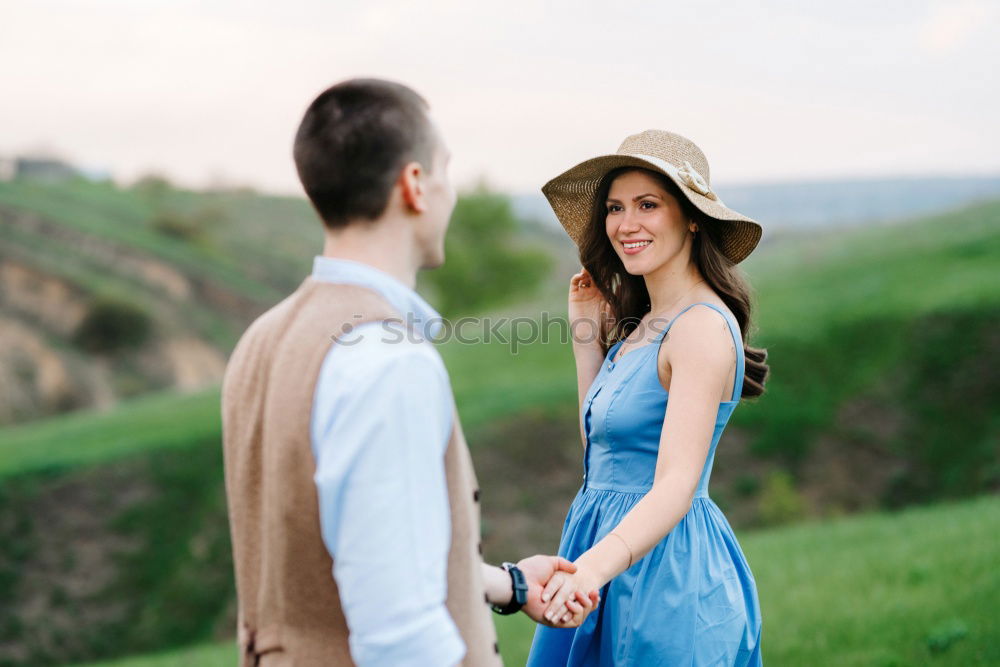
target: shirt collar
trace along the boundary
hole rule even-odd
[[[426,338],[434,339],[444,325],[439,313],[416,292],[391,275],[368,264],[351,260],[321,256],[314,256],[312,276],[316,280],[333,283],[358,285],[369,288],[377,292],[384,298],[419,332]]]

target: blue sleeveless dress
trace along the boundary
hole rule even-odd
[[[711,444],[690,511],[649,553],[602,588],[600,606],[576,629],[559,629],[538,625],[527,664],[532,667],[571,665],[745,666],[762,664],[760,645],[762,623],[755,581],[731,527],[721,510],[707,494],[716,447],[742,392],[745,366],[744,347],[733,315],[711,303],[698,302],[724,315],[737,349],[737,367],[732,400],[720,403]],[[587,436],[583,484],[571,505],[563,529],[558,555],[574,560],[609,533],[652,486],[668,393],[660,384],[657,373],[657,350],[673,322],[696,303],[679,312],[652,343],[632,349],[616,362],[612,361],[622,342],[612,346],[582,405],[582,417]]]

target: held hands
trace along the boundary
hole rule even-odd
[[[582,595],[582,591],[593,590],[599,586],[599,580],[587,568],[581,569],[577,567],[575,572],[565,569],[555,572],[545,586],[541,594],[541,602],[546,606],[542,616],[549,622],[567,617],[569,612],[573,612],[574,601]]]
[[[596,588],[575,590],[567,593],[561,605],[562,613],[557,615],[555,611],[547,617],[545,613],[550,605],[543,597],[543,591],[558,577],[576,572],[577,566],[564,558],[553,556],[536,555],[522,560],[517,564],[524,574],[529,587],[527,602],[522,609],[527,615],[537,622],[551,627],[570,628],[579,626],[590,612],[594,610],[601,599]]]

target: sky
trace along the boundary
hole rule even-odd
[[[1000,3],[910,1],[806,3],[787,0],[560,2],[437,0],[302,1],[140,0],[0,0],[0,158],[29,152],[55,154],[125,182],[156,172],[189,187],[248,185],[274,193],[301,193],[291,156],[292,138],[306,106],[326,86],[354,76],[375,76],[408,83],[428,100],[453,154],[451,174],[461,188],[481,181],[510,192],[536,192],[546,181],[586,158],[613,152],[627,135],[653,128],[675,131],[698,143],[709,159],[712,186],[833,178],[1000,173]]]

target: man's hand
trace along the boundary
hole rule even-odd
[[[563,558],[555,556],[536,555],[522,560],[516,565],[524,573],[528,586],[527,602],[521,609],[536,622],[553,627],[578,627],[585,617],[596,607],[600,600],[598,590],[593,590],[588,595],[581,592],[572,599],[567,599],[563,607],[569,611],[554,621],[547,620],[543,615],[548,605],[542,602],[541,595],[550,578],[557,572],[574,573],[577,569],[575,564]]]

